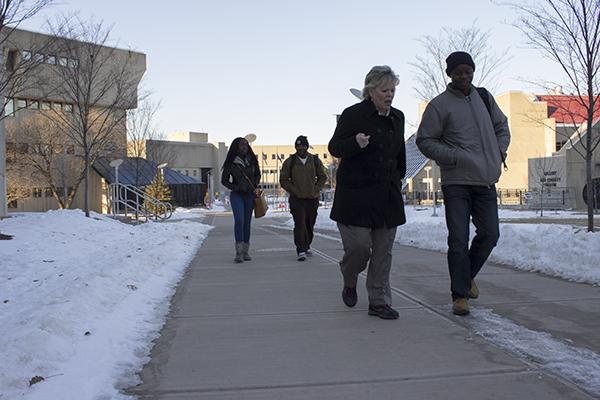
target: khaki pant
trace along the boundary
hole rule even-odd
[[[391,267],[392,255],[392,249],[396,233],[396,227],[375,229],[346,225],[337,223],[344,247],[344,255],[339,264],[344,280],[344,287],[356,287],[359,274],[367,268],[367,262],[369,263],[368,268],[366,285],[369,299],[369,304],[373,305],[392,304],[389,276]]]

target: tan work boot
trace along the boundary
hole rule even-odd
[[[453,314],[463,316],[470,314],[468,302],[466,298],[458,298],[453,301],[453,305],[452,310],[453,310]]]
[[[473,299],[477,299],[479,296],[479,290],[474,280],[471,280],[471,284],[469,292],[469,298]]]

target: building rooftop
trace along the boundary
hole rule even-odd
[[[568,124],[579,124],[584,123],[587,119],[587,112],[579,97],[574,95],[537,95],[536,100],[546,102],[548,106],[548,118],[554,118],[557,123]],[[596,108],[594,115],[594,119],[600,117],[600,106]]]
[[[154,178],[157,171],[157,164],[142,158],[129,157],[123,159],[123,163],[119,167],[119,183],[128,185],[143,186],[149,185]],[[180,173],[172,169],[164,168],[163,171],[165,180],[167,185],[185,185],[202,184],[203,182],[199,180]],[[110,160],[106,158],[101,158],[94,163],[93,168],[109,183],[115,183],[115,168],[110,166]],[[136,174],[137,176],[137,185],[136,182]]]

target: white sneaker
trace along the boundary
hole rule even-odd
[[[298,252],[297,260],[300,261],[305,261],[306,259],[306,253],[304,252],[300,252],[299,254]]]
[[[313,255],[313,253],[311,249],[307,249],[306,251],[306,255],[309,257],[312,257]]]

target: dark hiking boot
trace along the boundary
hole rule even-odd
[[[453,303],[452,310],[454,315],[464,316],[469,314],[470,312],[468,302],[466,298],[458,298],[453,301]]]
[[[391,320],[399,318],[399,313],[389,305],[385,304],[383,305],[369,305],[368,315],[377,316],[383,319],[387,319]]]
[[[473,299],[477,299],[479,296],[479,290],[474,280],[471,280],[471,284],[470,289],[468,294],[469,298]]]
[[[244,242],[237,242],[235,243],[236,255],[234,261],[237,263],[241,263],[244,261],[243,252],[244,246]]]
[[[345,305],[349,307],[353,307],[356,305],[357,301],[357,293],[356,288],[344,287],[343,291],[342,292],[342,298]]]
[[[252,260],[251,256],[249,254],[249,243],[245,243],[244,241],[243,246],[243,259],[244,261],[248,261]]]
[[[297,261],[305,261],[306,259],[306,253],[304,252],[299,252],[297,256]]]

